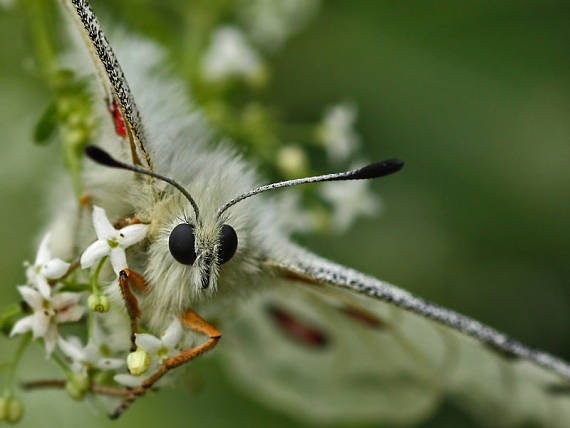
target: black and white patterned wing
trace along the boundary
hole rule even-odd
[[[87,47],[94,64],[105,95],[108,109],[114,121],[116,133],[128,142],[133,163],[152,169],[151,159],[146,149],[145,132],[140,113],[122,69],[98,21],[87,0],[64,0],[64,4],[72,17]]]
[[[271,405],[293,410],[293,414],[318,421],[418,423],[434,412],[443,398],[449,398],[488,425],[515,425],[532,423],[549,427],[570,425],[570,366],[562,360],[527,347],[499,332],[472,319],[430,303],[396,287],[320,258],[296,247],[288,261],[267,262],[278,274],[268,278],[268,289],[240,307],[232,322],[224,330],[228,343],[227,359],[240,384],[247,386]]]

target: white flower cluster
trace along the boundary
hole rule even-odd
[[[332,205],[333,212],[332,223],[336,232],[341,233],[347,230],[360,215],[366,215],[370,216],[376,213],[381,204],[379,198],[370,190],[368,181],[354,181],[327,183],[322,184],[321,193],[324,199]],[[357,115],[357,110],[355,105],[346,102],[329,107],[326,111],[318,131],[319,139],[324,146],[330,160],[337,163],[348,160],[357,149],[360,143],[360,138],[354,128]]]
[[[254,48],[250,45],[243,34],[237,27],[229,26],[224,26],[216,30],[211,37],[211,43],[209,47],[202,58],[201,71],[202,75],[206,80],[213,81],[223,81],[233,78],[243,79],[252,83],[263,80],[265,72],[261,58]]]
[[[15,323],[9,335],[13,336],[31,331],[34,339],[43,338],[47,356],[51,357],[58,347],[65,359],[69,372],[86,375],[89,370],[116,370],[125,366],[128,343],[119,346],[110,339],[101,324],[102,317],[107,315],[90,313],[88,340],[86,346],[77,336],[62,337],[59,333],[59,324],[78,321],[86,314],[88,299],[83,298],[85,293],[65,291],[67,280],[63,281],[73,269],[72,265],[52,256],[50,249],[50,233],[42,239],[34,264],[26,268],[27,285],[18,286],[18,290],[32,313],[22,318]],[[80,258],[81,269],[87,269],[99,263],[99,268],[107,256],[110,260],[113,270],[117,276],[121,270],[128,268],[125,249],[140,242],[146,237],[148,226],[143,224],[132,224],[117,230],[108,219],[104,209],[94,205],[93,210],[93,223],[97,238],[83,253]],[[180,340],[181,328],[175,327],[173,332],[169,330],[163,339],[161,348],[156,352],[167,355],[174,346],[173,339]],[[154,353],[154,348],[148,345],[150,335],[139,335],[144,346]],[[97,289],[98,269],[90,274],[90,284]],[[77,396],[82,396],[79,390]],[[162,350],[165,345],[167,350]]]
[[[12,328],[11,336],[32,331],[34,339],[43,337],[47,354],[51,355],[56,345],[58,338],[58,324],[80,320],[83,315],[85,309],[78,304],[81,296],[79,293],[63,292],[58,292],[58,287],[51,288],[49,281],[61,278],[67,271],[70,265],[57,258],[52,258],[49,247],[50,235],[49,232],[41,241],[34,265],[28,267],[26,271],[28,284],[17,287],[24,301],[33,310],[32,314],[19,320]]]
[[[319,8],[320,4],[320,0],[288,0],[284,1],[266,0],[241,0],[238,10],[239,20],[246,29],[251,38],[258,44],[268,50],[273,51],[282,47],[286,40],[293,35],[301,30],[311,18],[315,15]]]

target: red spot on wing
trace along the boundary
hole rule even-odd
[[[346,316],[353,320],[372,328],[376,328],[380,329],[388,327],[388,324],[381,320],[381,319],[362,308],[350,305],[344,305],[338,309]],[[319,285],[318,282],[302,276],[290,272],[285,275],[285,278],[294,281],[298,281],[313,285]]]
[[[274,304],[269,304],[266,308],[268,313],[277,326],[286,336],[300,344],[317,348],[325,347],[328,343],[328,339],[325,334],[313,327],[307,325],[303,322],[293,317],[290,313]]]
[[[112,105],[109,110],[112,115],[114,121],[115,129],[116,133],[122,137],[126,137],[127,133],[126,132],[125,122],[124,121],[116,99],[113,98]]]
[[[294,273],[290,272],[284,276],[286,279],[294,281],[298,281],[306,283],[313,285],[318,285],[318,282],[310,280],[309,278],[303,277]]]
[[[388,325],[376,316],[368,312],[363,309],[352,306],[344,306],[339,308],[343,314],[356,321],[369,327],[374,328],[386,328]]]

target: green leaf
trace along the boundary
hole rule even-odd
[[[58,121],[56,104],[52,102],[46,109],[35,126],[33,138],[35,143],[39,145],[44,145],[49,143],[57,127]]]

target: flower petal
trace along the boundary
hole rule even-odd
[[[17,321],[14,325],[10,333],[10,337],[14,336],[15,335],[25,333],[33,329],[34,318],[32,314],[23,318]]]
[[[46,310],[40,310],[35,312],[32,316],[32,320],[33,322],[32,327],[33,335],[34,339],[45,336],[50,326],[51,317],[49,312]]]
[[[181,339],[183,332],[183,328],[181,323],[177,317],[174,317],[173,321],[168,327],[164,333],[162,337],[162,343],[169,349],[173,349]]]
[[[139,377],[128,374],[116,374],[113,379],[118,383],[124,385],[128,387],[135,388],[137,387],[143,382],[144,378],[139,376]]]
[[[66,273],[69,268],[70,264],[63,261],[63,260],[56,258],[43,263],[41,267],[40,274],[47,278],[52,279],[57,279],[61,277]]]
[[[74,361],[84,361],[85,354],[82,347],[75,344],[72,337],[68,338],[68,340],[65,340],[61,337],[59,337],[57,342],[59,346],[63,353]]]
[[[118,247],[112,249],[110,253],[110,260],[113,267],[114,272],[118,275],[121,270],[128,268],[125,251],[122,247]]]
[[[94,226],[97,236],[100,240],[106,240],[116,238],[119,236],[116,230],[108,219],[105,210],[102,208],[97,206],[93,206],[93,222]]]
[[[137,346],[152,354],[157,352],[162,346],[162,342],[154,336],[149,334],[141,333],[143,334],[136,334],[135,342]]]
[[[76,305],[80,301],[81,297],[81,293],[71,292],[62,292],[55,294],[52,298],[52,303],[53,307],[56,311],[59,310],[65,309],[66,307]]]
[[[103,370],[115,370],[120,368],[124,366],[125,365],[125,361],[124,359],[112,358],[103,358],[99,360],[98,360],[95,365],[98,369]]]
[[[35,275],[33,283],[39,291],[45,300],[50,300],[51,288],[47,280],[43,276],[39,275]]]
[[[52,234],[48,232],[42,239],[41,243],[40,243],[36,257],[35,264],[36,266],[45,263],[51,259],[51,253],[49,249],[49,242]]]
[[[23,299],[27,304],[35,310],[41,309],[44,300],[42,296],[38,291],[31,287],[27,286],[18,286],[17,288]]]
[[[119,230],[119,243],[124,249],[143,240],[147,233],[148,229],[148,225],[142,224],[133,224],[125,227]]]
[[[98,261],[105,256],[112,250],[106,240],[98,240],[93,243],[85,250],[81,256],[80,262],[82,269],[89,268]]]
[[[55,317],[55,322],[57,323],[74,322],[79,320],[83,315],[85,311],[84,307],[78,305],[74,305],[67,308],[63,310],[58,312]]]
[[[46,350],[47,357],[49,358],[55,348],[57,342],[58,336],[58,332],[57,327],[55,324],[51,324],[48,329],[45,335],[44,336],[44,342]]]

